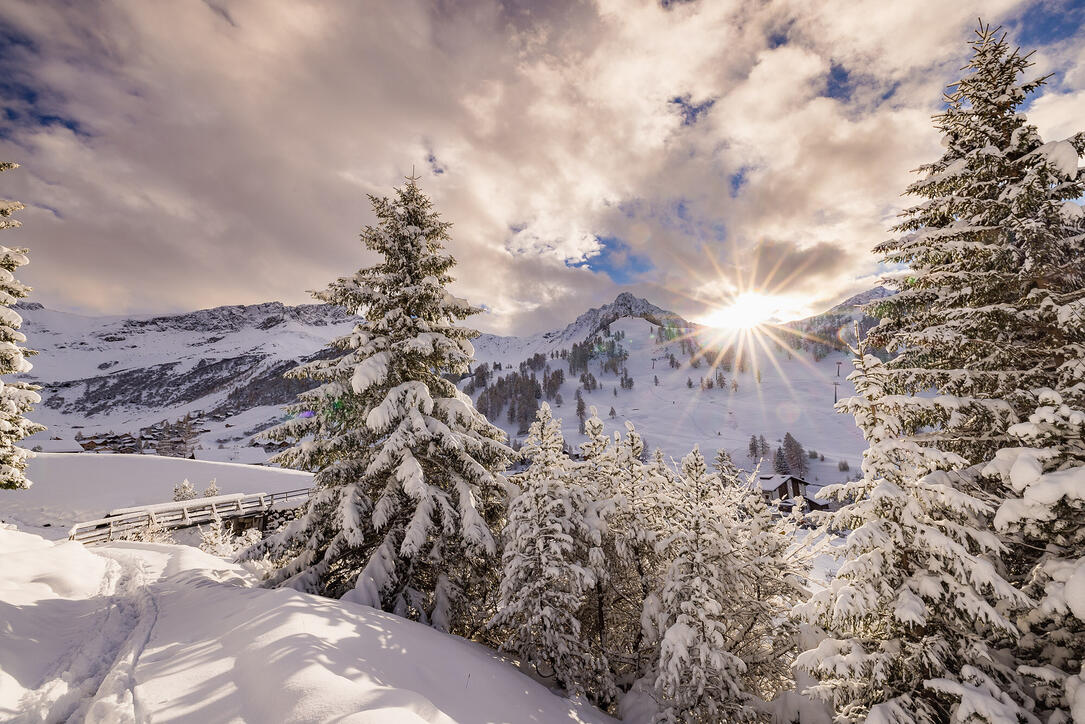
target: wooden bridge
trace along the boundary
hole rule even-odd
[[[86,543],[101,543],[122,538],[152,525],[168,531],[212,522],[215,517],[230,521],[236,526],[263,524],[274,506],[292,503],[299,503],[309,498],[310,488],[275,493],[233,494],[113,510],[103,518],[79,523],[69,530],[69,539]]]

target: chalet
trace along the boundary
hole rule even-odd
[[[779,504],[783,501],[789,502],[797,498],[804,499],[808,507],[813,510],[822,510],[828,507],[827,502],[820,500],[816,497],[822,486],[810,483],[793,475],[775,474],[763,474],[758,477],[754,484],[765,497],[767,502]]]

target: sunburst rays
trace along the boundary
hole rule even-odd
[[[774,371],[794,398],[795,390],[779,358],[786,353],[812,371],[817,367],[808,355],[795,353],[805,342],[838,346],[838,340],[811,334],[787,322],[811,311],[796,298],[792,290],[807,270],[802,264],[785,273],[783,260],[775,259],[768,262],[755,253],[745,260],[744,268],[731,262],[725,269],[714,255],[706,253],[700,269],[687,268],[685,278],[691,282],[682,290],[668,290],[717,312],[704,315],[701,322],[670,341],[689,344],[691,353],[680,369],[691,376],[695,370],[698,377],[714,377],[718,369],[723,368],[732,379],[745,370],[759,377],[762,372]],[[692,413],[697,397],[693,396],[684,404],[683,417]],[[742,251],[732,247],[730,259],[741,258]],[[762,400],[762,389],[760,383],[754,387],[757,397]]]

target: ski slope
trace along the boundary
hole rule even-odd
[[[655,343],[657,326],[643,319],[623,318],[609,325],[612,337],[623,331],[622,347],[628,352],[627,368],[635,383],[631,390],[620,389],[618,375],[603,372],[601,360],[592,361],[588,367],[604,388],[582,393],[587,404],[595,407],[608,430],[624,432],[625,421],[631,421],[644,438],[647,449],[660,448],[669,456],[679,460],[697,444],[710,461],[720,447],[727,450],[740,468],[751,469],[759,462],[749,457],[748,446],[750,435],[764,435],[773,449],[781,444],[785,433],[790,432],[809,450],[816,450],[826,461],[810,460],[809,481],[824,485],[845,480],[850,474],[838,471],[838,461],[847,460],[852,471],[856,470],[865,443],[851,416],[838,414],[834,409],[834,392],[840,399],[854,393],[846,378],[851,369],[851,359],[843,353],[834,353],[816,363],[804,352],[777,349],[771,341],[758,342],[746,372],[726,372],[726,387],[700,390],[700,378],[713,375],[708,360],[694,369],[675,341],[664,345]],[[563,343],[550,344],[539,338],[525,338],[520,346],[511,343],[509,338],[501,338],[493,346],[484,338],[475,346],[478,362],[500,362],[505,370],[493,373],[499,377],[533,354],[557,352],[568,346]],[[566,441],[574,447],[587,439],[578,433],[575,402],[578,378],[569,374],[565,359],[552,359],[549,366],[566,370],[566,381],[561,390],[563,406],[552,405],[555,417],[561,419]],[[505,429],[511,438],[522,437],[503,415],[493,422]],[[671,369],[667,355],[673,353],[683,366]],[[738,391],[732,391],[730,384],[733,379],[738,381]],[[617,417],[608,417],[612,406]],[[686,387],[692,378],[694,389]]]

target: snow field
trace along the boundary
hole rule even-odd
[[[370,724],[412,722],[612,722],[589,706],[556,696],[486,648],[370,608],[281,589],[252,589],[252,578],[243,568],[185,546],[126,543],[90,548],[68,541],[54,543],[28,533],[0,528],[0,557],[15,564],[0,568],[0,617],[5,623],[0,638],[0,719],[7,721],[306,722],[338,721]]]
[[[28,490],[6,491],[0,501],[0,522],[12,523],[50,539],[66,538],[70,527],[77,522],[101,517],[114,509],[168,502],[172,499],[174,486],[186,478],[201,492],[213,478],[222,494],[276,492],[310,487],[312,477],[309,473],[270,467],[144,455],[77,453],[39,453],[31,460],[27,476],[34,483]]]
[[[814,363],[809,352],[777,350],[768,338],[754,343],[747,372],[725,371],[727,389],[699,390],[699,380],[714,375],[709,358],[693,369],[675,341],[662,346],[655,342],[656,325],[641,319],[623,318],[609,325],[612,336],[620,331],[626,336],[619,343],[630,355],[625,364],[635,382],[631,390],[618,389],[618,376],[601,371],[601,360],[591,360],[588,368],[604,388],[582,393],[587,405],[595,406],[608,431],[624,431],[624,421],[632,421],[649,451],[659,448],[678,461],[697,444],[710,461],[718,448],[726,449],[739,467],[749,470],[757,464],[747,455],[750,435],[764,435],[774,450],[788,431],[808,450],[813,449],[824,455],[826,461],[810,460],[810,481],[824,485],[843,481],[850,475],[837,470],[839,460],[847,460],[855,472],[866,444],[852,417],[834,412],[834,382],[839,383],[837,394],[842,399],[854,393],[846,377],[851,370],[850,356],[838,352]],[[501,347],[476,343],[477,362],[502,362],[503,369],[493,373],[496,379],[518,368],[519,363],[537,352],[548,354],[570,345],[545,346],[535,338],[525,338],[522,345],[511,345],[510,338],[490,338],[502,341]],[[554,417],[561,420],[564,439],[574,448],[586,439],[578,430],[575,396],[580,377],[569,373],[566,359],[547,360],[552,370],[564,369],[567,380],[560,390],[564,402],[560,408],[551,400]],[[507,431],[511,439],[524,437],[503,415],[491,422]],[[676,370],[669,366],[667,355],[672,352],[683,366]],[[740,386],[736,393],[729,386],[734,378]],[[617,415],[613,420],[608,414],[612,405]],[[755,369],[761,369],[761,383],[757,381]],[[694,389],[687,388],[687,379],[693,379]],[[771,458],[762,465],[771,469]]]

